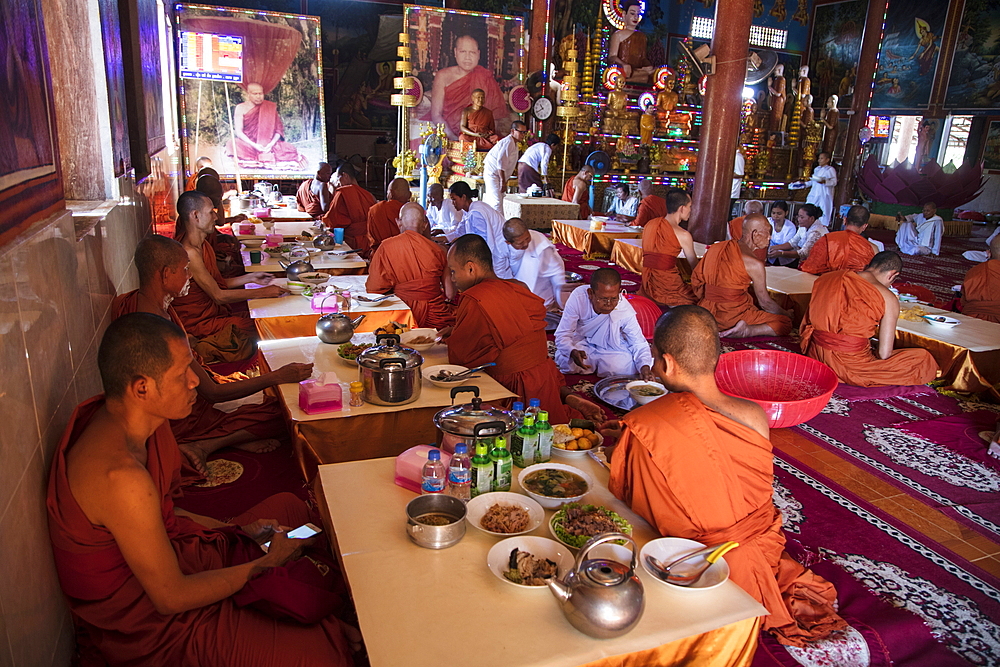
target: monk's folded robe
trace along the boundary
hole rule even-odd
[[[649,222],[645,227],[642,238],[642,277],[640,293],[662,305],[673,306],[692,304],[696,301],[692,287],[683,281],[676,267],[681,247],[673,227],[665,218],[661,217]]]
[[[667,215],[666,201],[661,197],[654,195],[648,195],[641,200],[638,208],[636,217],[631,224],[634,226],[645,226],[652,220],[663,217]]]
[[[618,58],[631,66],[633,70],[649,67],[651,64],[648,57],[646,33],[636,30],[627,38],[619,43]]]
[[[874,286],[852,271],[837,271],[821,275],[814,283],[809,307],[802,323],[800,347],[807,355],[828,365],[844,383],[857,386],[915,385],[928,383],[936,377],[938,366],[930,352],[921,348],[898,349],[887,359],[880,359],[873,353],[870,338],[878,333],[880,320],[885,312],[885,301],[881,292]]]
[[[389,199],[375,204],[368,210],[367,219],[367,229],[369,249],[373,251],[385,240],[399,234],[400,230],[397,220],[404,202]]]
[[[692,274],[691,283],[698,305],[710,311],[715,318],[721,330],[728,329],[742,320],[749,325],[766,324],[779,336],[790,334],[792,326],[790,318],[785,315],[769,313],[756,307],[749,292],[751,280],[746,270],[738,240],[730,240],[717,243],[710,246]]]
[[[560,396],[563,377],[548,354],[545,326],[546,309],[543,301],[519,283],[497,279],[486,279],[463,292],[458,307],[454,328],[448,341],[449,362],[471,368],[492,362],[497,365],[484,371],[523,401],[538,397],[543,410],[549,411],[551,423],[568,423],[568,414]]]
[[[257,337],[254,324],[248,313],[238,313],[228,304],[218,304],[194,280],[190,280],[188,294],[174,299],[172,305],[187,333],[196,338],[209,337],[231,324],[252,345]],[[214,251],[207,239],[202,246],[202,258],[207,270],[222,291],[229,289],[218,268]]]
[[[562,200],[573,203],[575,200],[575,178],[570,178],[564,186]],[[585,220],[589,218],[592,212],[592,211],[585,195],[583,203],[579,204],[578,220]]]
[[[477,150],[483,151],[487,151],[491,149],[498,139],[495,126],[495,121],[493,113],[490,109],[485,106],[477,110],[471,110],[468,115],[466,121],[467,127],[472,131],[483,136],[478,137],[462,134],[461,139],[468,142],[475,142]]]
[[[1000,323],[1000,260],[992,259],[975,266],[969,270],[963,282],[962,312],[967,315],[993,322]]]
[[[243,133],[256,144],[266,146],[276,134],[284,137],[284,128],[275,103],[265,99],[261,104],[252,106],[243,116]],[[263,153],[237,136],[235,138],[236,154],[240,161],[269,162],[300,162],[302,157],[295,146],[281,139],[277,140],[267,153]]]
[[[345,242],[353,249],[367,251],[369,246],[367,223],[369,209],[376,203],[375,198],[366,190],[358,185],[350,184],[338,188],[335,194],[329,210],[322,218],[325,225],[330,228],[345,228]]]
[[[447,267],[446,253],[440,245],[412,230],[408,230],[383,242],[372,256],[366,288],[371,293],[394,293],[409,306],[418,326],[440,329],[454,324],[454,311],[444,298],[443,282]]]
[[[739,216],[729,221],[728,228],[730,240],[739,240],[742,238],[744,219],[745,221],[745,216]]]
[[[257,667],[312,666],[319,667],[351,665],[350,653],[337,620],[331,616],[312,626],[283,622],[254,610],[239,608],[232,598],[177,614],[161,615],[128,565],[110,530],[91,524],[73,496],[67,476],[66,456],[104,402],[103,394],[78,406],[54,454],[47,494],[49,529],[58,576],[76,623],[88,647],[97,649],[110,666],[165,667],[208,665],[253,665]],[[182,572],[192,574],[246,563],[261,556],[260,546],[235,525],[210,530],[188,518],[175,515],[172,497],[178,486],[182,456],[166,422],[147,441],[147,469],[160,495],[163,523]],[[290,494],[283,494],[266,508],[253,508],[250,513],[277,520],[284,525],[298,525],[308,514],[303,503],[284,502]]]
[[[321,216],[324,212],[320,195],[312,191],[312,187],[314,183],[314,179],[310,178],[303,181],[298,188],[296,195],[296,202],[298,210],[315,217]],[[332,198],[332,194],[328,194],[328,203]],[[324,183],[323,188],[329,188],[329,185]]]
[[[842,270],[863,271],[875,254],[876,250],[872,243],[858,233],[851,230],[843,230],[826,234],[816,241],[805,260],[799,267],[801,271],[816,275]]]
[[[711,545],[736,540],[740,546],[726,554],[731,579],[771,612],[764,620],[764,628],[775,634],[779,642],[799,647],[847,626],[834,610],[836,591],[833,585],[793,560],[784,550],[781,513],[773,505],[773,460],[771,443],[754,430],[706,407],[690,392],[672,394],[629,412],[623,419],[625,427],[612,458],[609,489],[664,536],[681,537]]]
[[[450,84],[445,88],[442,112],[446,124],[452,136],[459,136],[461,128],[461,116],[471,101],[472,92],[477,89],[484,90],[486,98],[483,106],[490,110],[494,118],[509,113],[507,103],[493,73],[478,64],[473,70]]]

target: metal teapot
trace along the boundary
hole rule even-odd
[[[300,274],[311,273],[315,271],[315,270],[312,264],[305,260],[300,260],[289,263],[279,260],[281,267],[285,270],[286,276],[289,280],[296,280]]]
[[[352,320],[349,316],[343,313],[332,313],[321,316],[316,324],[316,334],[322,342],[329,344],[340,344],[348,342],[354,334],[355,329],[365,318],[364,314]]]
[[[554,577],[548,580],[547,584],[559,602],[563,612],[569,622],[583,633],[596,638],[612,638],[626,634],[638,623],[644,610],[644,590],[641,582],[635,573],[638,551],[636,543],[630,536],[620,533],[604,533],[590,539],[578,554],[573,568],[561,580]],[[632,549],[631,565],[626,566],[616,561],[600,559],[586,560],[587,554],[597,545],[618,540],[627,541]]]
[[[313,238],[313,246],[323,251],[327,251],[335,249],[336,243],[334,235],[327,231],[325,231]]]

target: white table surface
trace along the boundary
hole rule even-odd
[[[394,458],[384,458],[319,466],[319,474],[372,666],[377,667],[436,667],[444,662],[490,667],[575,666],[607,657],[643,650],[767,613],[764,607],[731,581],[709,591],[669,589],[638,567],[646,598],[644,615],[634,629],[620,638],[599,640],[582,634],[568,623],[548,587],[526,590],[498,580],[486,567],[487,552],[499,540],[469,525],[460,543],[444,550],[429,550],[413,544],[406,535],[405,504],[416,495],[393,484]],[[580,459],[557,459],[586,470],[598,482],[584,501],[610,507],[631,522],[639,546],[658,536],[653,529],[607,490],[608,473],[588,457]],[[551,537],[546,524],[554,512],[545,510],[546,520],[532,535]],[[447,641],[460,640],[456,655],[448,652]],[[518,468],[514,468],[512,492],[518,490]]]
[[[313,221],[309,219],[304,221],[276,221],[273,226],[271,233],[275,234],[279,234],[292,239],[307,230],[315,236]],[[238,239],[255,238],[264,238],[268,232],[263,224],[256,224],[254,234],[248,235],[238,233],[241,224],[248,224],[246,223],[235,223],[232,227]]]
[[[339,345],[325,344],[314,336],[274,340],[262,340],[257,344],[271,371],[292,362],[314,363],[314,373],[336,372],[343,388],[344,407],[341,411],[309,415],[299,409],[298,402],[298,384],[281,384],[278,389],[293,421],[301,422],[343,418],[360,415],[400,411],[423,407],[444,407],[452,404],[449,388],[439,388],[422,378],[421,397],[416,401],[402,405],[383,406],[366,403],[363,407],[351,407],[346,404],[350,396],[347,382],[359,380],[357,364],[349,364],[336,353]],[[479,378],[468,381],[464,386],[474,385],[479,387],[482,401],[493,401],[513,397],[513,394],[485,373],[475,373]],[[424,367],[448,363],[446,346],[442,344],[420,353],[424,360]],[[375,343],[375,333],[358,333],[351,340],[354,344]],[[471,399],[471,394],[464,394],[468,399],[456,398],[464,403]]]
[[[251,318],[256,319],[320,314],[312,309],[311,298],[300,295],[287,294],[279,298],[249,299],[248,304]],[[368,303],[352,298],[352,317],[368,312],[399,310],[409,310],[408,306],[398,297],[394,296],[376,304]],[[366,293],[365,285],[368,275],[343,275],[330,277],[326,284],[350,289],[352,294]],[[287,278],[277,278],[270,283],[284,286],[287,282]],[[329,296],[329,303],[333,305],[334,297]]]
[[[622,238],[620,239],[615,239],[615,243],[625,244],[636,247],[640,249],[642,248],[642,238]],[[704,244],[697,242],[693,242],[696,255],[699,259],[703,257],[707,248],[706,244]],[[677,257],[683,257],[683,249],[677,253]]]
[[[810,294],[814,283],[818,276],[784,266],[769,266],[765,266],[767,289],[786,294]]]
[[[918,321],[910,321],[900,318],[897,323],[897,330],[906,331],[916,336],[944,342],[968,349],[973,352],[984,352],[1000,349],[1000,324],[940,309],[922,303],[900,302],[901,310],[918,305],[929,314],[942,315],[959,320],[960,324],[954,327],[944,327],[931,324],[925,320]]]
[[[309,262],[315,270],[346,269],[359,269],[367,267],[367,262],[356,254],[351,254],[339,259],[328,259],[324,253],[310,255]],[[244,248],[242,252],[244,266],[248,272],[260,271],[274,273],[282,273],[286,270],[281,266],[279,258],[273,258],[262,251],[260,263],[251,263],[248,249]]]
[[[552,221],[568,225],[593,233],[614,234],[622,234],[641,235],[643,227],[631,227],[619,222],[607,222],[602,230],[592,230],[590,227],[590,220],[568,220],[563,219]]]
[[[307,221],[311,222],[313,218],[310,214],[298,210],[296,204],[291,206],[277,207],[270,207],[271,214],[265,218],[276,221]]]

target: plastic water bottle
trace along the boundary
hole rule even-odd
[[[516,431],[512,440],[511,453],[514,464],[521,468],[525,468],[535,463],[535,455],[537,447],[538,437],[534,427],[534,420],[532,416],[526,414],[522,426]]]
[[[512,456],[507,448],[505,439],[501,436],[496,439],[494,448],[490,451],[490,456],[493,466],[494,471],[492,489],[494,491],[509,491],[511,486],[512,472]]]
[[[421,495],[427,494],[444,493],[447,474],[445,467],[441,460],[441,455],[440,450],[433,449],[428,452],[428,459],[423,468],[422,472]]]
[[[463,501],[468,501],[471,497],[471,472],[472,464],[465,444],[457,444],[448,468],[447,481],[448,494]]]
[[[541,410],[540,405],[540,399],[536,398],[531,398],[529,401],[529,406],[525,412],[525,416],[531,416],[537,424],[538,415]]]
[[[549,417],[548,412],[540,410],[538,422],[535,426],[538,438],[536,454],[535,455],[535,463],[543,463],[548,462],[551,458],[551,449],[554,433],[552,428],[548,421]]]
[[[482,494],[491,492],[493,483],[493,463],[489,455],[488,447],[486,441],[477,441],[475,454],[472,459],[471,480],[471,496],[475,497]]]
[[[511,414],[515,421],[515,430],[522,425],[524,416],[525,414],[523,401],[514,401]]]

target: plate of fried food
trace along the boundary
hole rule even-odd
[[[923,321],[925,316],[928,315],[928,311],[919,305],[915,305],[907,308],[901,308],[899,317],[905,321],[918,322]]]
[[[587,428],[574,428],[567,424],[553,425],[553,438],[552,453],[569,458],[580,458],[587,455],[588,451],[603,444],[603,435]]]
[[[531,498],[519,493],[507,492],[492,492],[479,495],[468,502],[466,508],[466,518],[469,524],[482,531],[498,537],[508,537],[528,533],[540,526],[544,520],[544,511],[540,504]]]

